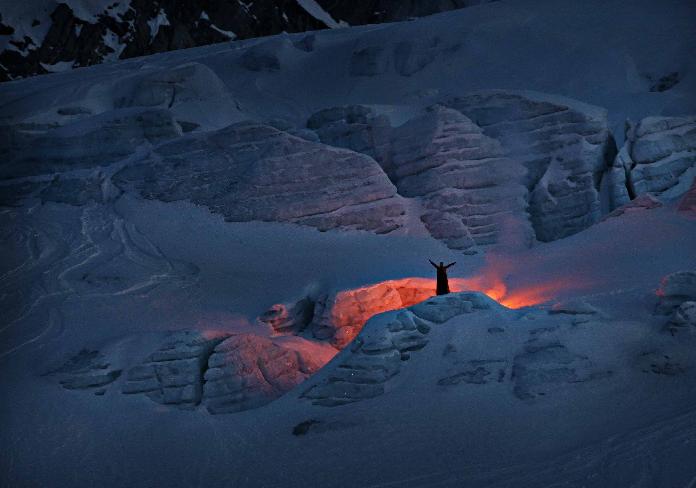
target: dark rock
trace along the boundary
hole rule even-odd
[[[30,38],[14,38],[9,41],[20,51],[7,49],[0,53],[0,82],[48,72],[41,64],[49,65],[70,60],[75,67],[97,64],[109,59],[124,59],[156,53],[241,39],[265,36],[286,32],[299,32],[323,29],[330,27],[314,17],[295,0],[259,0],[252,2],[229,2],[217,0],[194,0],[187,2],[168,0],[153,2],[145,0],[132,0],[128,10],[121,12],[112,5],[96,15],[96,21],[90,22],[77,17],[71,6],[74,0],[66,0],[58,5],[47,20],[50,26],[40,46],[36,46]],[[347,21],[351,26],[403,20],[467,6],[482,1],[470,0],[412,0],[403,2],[394,0],[375,0],[356,3],[345,0],[321,0],[320,4],[334,19]],[[427,56],[412,61],[410,54],[411,48],[402,46],[395,55],[403,61],[399,65],[399,72],[406,75],[421,69],[428,61]],[[294,44],[296,48],[308,52],[314,49],[314,37],[309,35]],[[12,36],[21,26],[4,25],[0,16],[0,35]],[[158,17],[165,17],[166,21],[159,24],[155,33],[149,28]],[[40,19],[32,19],[31,26],[40,25]]]

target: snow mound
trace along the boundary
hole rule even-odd
[[[667,325],[668,329],[673,335],[679,331],[687,329],[693,333],[696,329],[696,301],[684,301],[675,309],[671,318]]]
[[[446,243],[450,248],[464,250],[497,243],[505,233],[514,231],[521,242],[556,240],[578,232],[597,222],[601,215],[600,183],[614,156],[614,141],[609,131],[606,111],[577,101],[553,95],[509,90],[487,90],[469,93],[431,106],[399,127],[392,127],[388,118],[369,107],[356,105],[324,109],[312,115],[306,123],[324,143],[367,154],[379,162],[402,196],[417,199],[423,210],[420,218],[432,235]]]
[[[181,135],[181,130],[174,120],[171,113],[162,109],[123,109],[109,112],[61,127],[47,130],[37,130],[30,126],[20,125],[5,126],[0,128],[0,145],[7,150],[7,156],[0,167],[0,178],[12,178],[103,166],[119,161],[134,153],[140,144],[155,144]]]
[[[650,194],[644,194],[633,199],[615,209],[604,217],[602,220],[610,218],[619,217],[623,215],[641,211],[650,210],[661,207],[663,204],[656,198]]]
[[[696,301],[696,271],[680,271],[666,276],[662,280],[659,289],[656,291],[659,298],[656,313],[665,315],[670,313],[678,306],[687,301]]]
[[[208,337],[196,331],[180,331],[172,334],[162,346],[145,359],[143,363],[130,369],[127,374],[125,382],[121,391],[126,394],[144,393],[153,401],[186,409],[193,409],[200,403],[203,392],[203,373],[207,367],[208,360],[216,345],[223,341],[225,336],[216,336]]]
[[[60,367],[48,373],[53,376],[57,376],[61,385],[65,388],[71,390],[83,390],[92,391],[97,395],[104,395],[106,387],[117,379],[121,374],[121,370],[113,368],[101,352],[84,349],[72,357]]]
[[[597,222],[601,216],[599,186],[604,170],[613,157],[614,143],[608,128],[606,111],[569,99],[535,93],[494,90],[486,90],[451,99],[445,104],[461,112],[482,128],[484,135],[499,140],[508,157],[524,167],[527,171],[523,181],[528,191],[530,220],[538,240],[545,242],[562,238],[578,232]]]
[[[153,70],[122,80],[113,90],[113,104],[114,108],[133,107],[156,107],[170,110],[177,120],[209,128],[218,128],[240,119],[239,111],[224,83],[214,71],[201,63],[193,62],[164,69]]]
[[[360,105],[351,105],[349,106],[326,108],[315,113],[307,120],[307,127],[315,131],[321,141],[326,144],[349,149],[365,154],[375,159],[383,166],[389,156],[391,126],[388,118],[384,115],[378,115],[368,107]]]
[[[526,170],[507,157],[498,141],[483,134],[480,128],[458,111],[440,106],[430,108],[424,115],[415,118],[393,131],[392,150],[388,164],[400,194],[420,199],[424,210],[421,218],[432,236],[443,241],[452,249],[462,249],[498,243],[504,226],[516,221],[526,237],[522,239],[529,243],[532,232],[525,212],[526,202],[526,189],[521,183]]]
[[[667,198],[674,198],[686,192],[692,184],[696,175],[696,116],[672,117],[645,117],[637,124],[628,126],[626,141],[614,165],[617,169],[615,187],[620,188],[625,184],[634,195],[650,193]]]
[[[570,352],[568,348],[557,340],[550,340],[534,338],[526,343],[522,352],[515,356],[512,369],[512,376],[515,382],[514,395],[520,399],[530,399],[540,396],[544,396],[558,384],[580,383],[608,376],[611,372],[597,370],[587,356]]]
[[[387,233],[402,227],[405,208],[394,187],[376,162],[364,155],[303,140],[269,126],[251,122],[242,122],[220,130],[183,138],[161,146],[144,162],[125,168],[115,175],[114,180],[119,186],[136,188],[146,198],[168,201],[187,200],[207,207],[231,221],[249,221],[253,220],[291,222],[313,226],[323,230],[339,228],[369,230],[379,233]]]
[[[207,370],[204,376],[203,402],[210,413],[216,414],[236,412],[260,407],[279,397],[302,382],[322,366],[309,356],[283,347],[266,338],[250,334],[240,334],[230,337],[218,344],[210,357]]]
[[[435,280],[423,278],[405,278],[397,280],[390,280],[346,290],[314,292],[293,303],[275,304],[257,318],[257,323],[269,326],[275,335],[300,335],[329,344],[335,348],[342,349],[356,337],[368,320],[375,315],[388,311],[405,308],[427,300],[435,294]]]
[[[337,406],[379,396],[385,392],[385,383],[400,371],[402,362],[410,359],[411,352],[420,350],[428,344],[428,335],[435,324],[440,324],[457,316],[495,307],[503,308],[481,293],[456,293],[433,298],[409,308],[385,313],[372,317],[365,325],[356,339],[349,347],[324,369],[329,371],[321,379],[304,391],[301,397],[309,399],[316,405],[329,406]]]

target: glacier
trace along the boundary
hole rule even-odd
[[[692,206],[696,183],[695,7],[689,1],[665,5],[655,1],[558,3],[548,0],[502,0],[408,21],[248,39],[152,55],[0,84],[0,389],[1,484],[9,486],[594,486],[692,486],[695,431],[696,223]],[[457,262],[450,272],[453,293],[436,298],[429,259]]]

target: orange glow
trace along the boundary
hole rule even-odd
[[[522,287],[517,289],[509,289],[507,285],[497,276],[485,276],[468,279],[453,278],[450,281],[452,291],[480,291],[505,306],[514,309],[541,304],[547,302],[557,296],[559,292],[574,288],[573,283],[568,280],[560,280]]]
[[[430,278],[412,277],[386,281],[351,289],[341,291],[319,302],[312,321],[317,337],[323,336],[330,339],[331,346],[340,349],[352,341],[371,317],[378,314],[411,306],[426,300],[436,294],[436,279]],[[515,256],[503,256],[489,253],[484,266],[478,270],[475,276],[466,278],[450,277],[449,281],[451,292],[477,291],[485,294],[506,307],[514,309],[542,304],[557,298],[567,298],[569,292],[586,289],[590,283],[576,275],[556,277],[548,276],[544,279],[524,271],[525,267],[521,267],[520,258]],[[289,313],[284,305],[276,305],[272,310],[280,309],[287,312],[281,315],[281,319],[288,320]],[[525,283],[521,283],[520,277],[531,278]],[[526,262],[528,269],[530,263]]]
[[[324,320],[339,332],[334,339],[339,348],[351,341],[370,317],[380,313],[414,305],[435,295],[436,280],[428,278],[405,278],[397,280],[390,280],[362,287],[338,292],[329,308]],[[453,292],[468,291],[479,291],[509,308],[515,309],[544,303],[554,298],[561,292],[579,288],[582,283],[568,279],[557,279],[520,287],[512,288],[504,282],[505,271],[511,267],[500,257],[491,257],[478,276],[470,278],[449,278],[450,288]]]
[[[336,343],[340,346],[344,345],[354,338],[368,319],[374,315],[385,312],[414,305],[429,298],[435,294],[435,280],[423,278],[406,278],[398,280],[390,280],[354,289],[342,291],[336,294],[330,309],[327,319],[339,332],[335,338]]]
[[[506,282],[518,266],[515,257],[489,253],[486,257],[486,264],[479,272],[477,276],[470,278],[450,278],[450,286],[453,291],[480,291],[505,306],[514,309],[541,304],[553,299],[563,292],[584,288],[587,284],[577,277],[565,277],[545,280],[541,282],[520,286],[512,287]]]

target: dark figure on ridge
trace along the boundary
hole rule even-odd
[[[436,268],[437,272],[437,280],[436,295],[442,295],[450,293],[447,274],[447,269],[457,263],[453,262],[445,266],[442,261],[437,265],[431,260],[429,260],[432,265]]]

